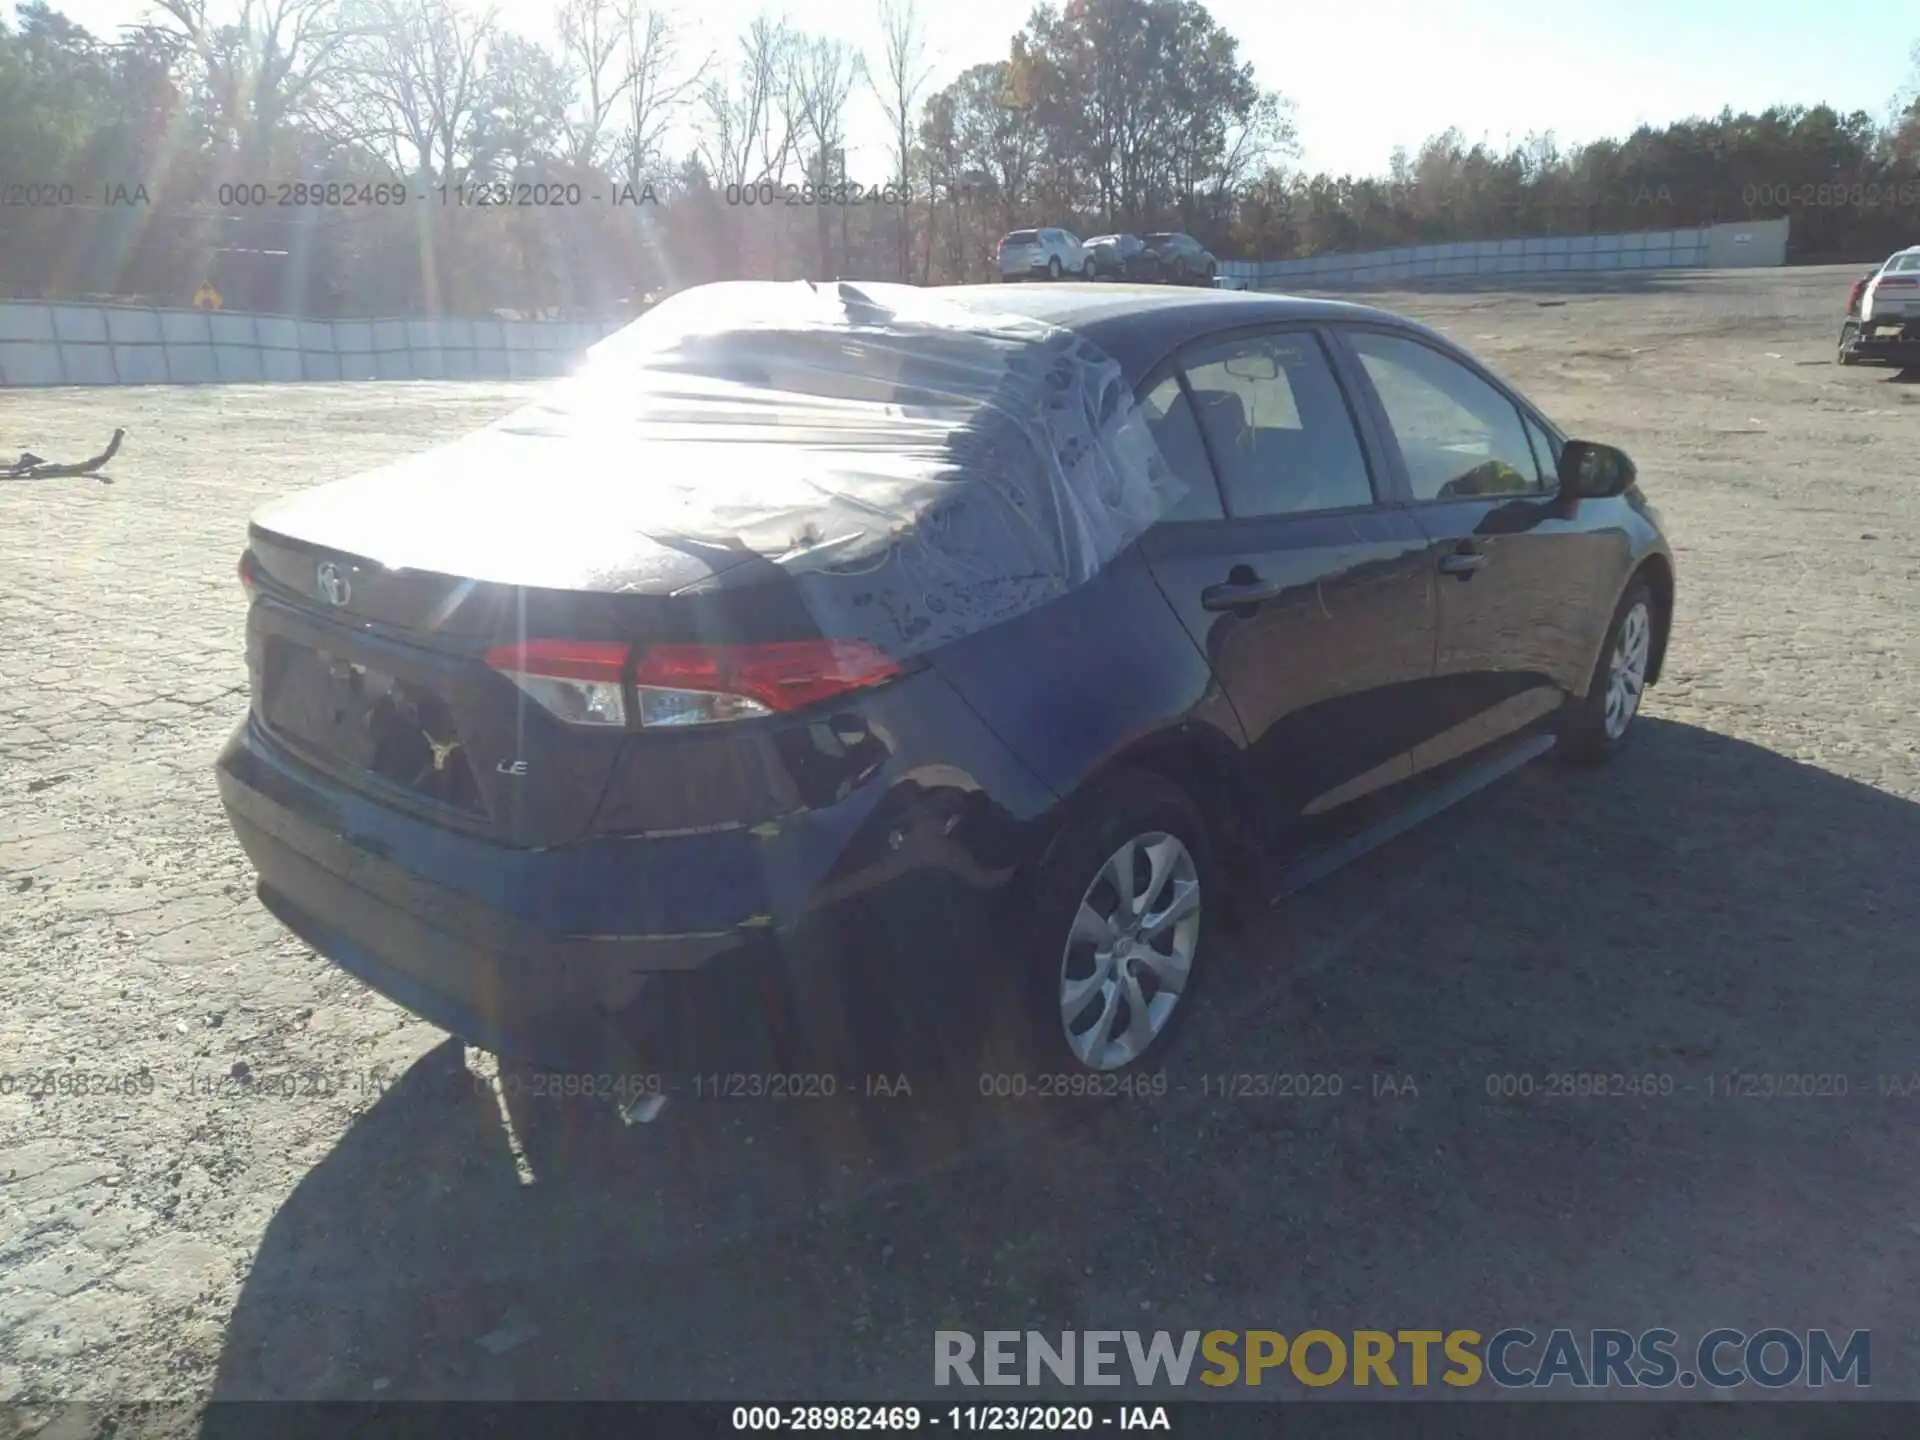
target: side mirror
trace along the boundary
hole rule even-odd
[[[1563,447],[1558,464],[1558,479],[1562,494],[1577,498],[1605,498],[1620,495],[1634,483],[1637,473],[1633,463],[1623,450],[1601,443],[1570,439]]]

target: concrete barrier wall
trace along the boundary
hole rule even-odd
[[[422,319],[320,321],[254,314],[0,301],[0,386],[171,384],[291,381],[475,379],[511,380],[559,375],[576,363],[590,345],[628,322],[614,319],[577,322]]]
[[[1377,285],[1445,277],[1498,277],[1588,271],[1618,271],[1739,265],[1781,265],[1786,257],[1787,219],[1669,231],[1466,242],[1277,261],[1223,262],[1219,271],[1253,289],[1271,291]]]
[[[240,313],[160,310],[0,301],[0,386],[97,385],[350,380],[516,380],[558,375],[574,364],[588,347],[626,322],[618,320],[559,322],[439,319],[311,320]],[[1222,262],[1220,273],[1247,288],[1270,291],[1329,289],[1431,279],[1784,264],[1788,221],[1783,219],[1674,231],[1470,242],[1278,261]]]

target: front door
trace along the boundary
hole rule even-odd
[[[1432,695],[1442,727],[1413,754],[1416,772],[1446,763],[1543,718],[1586,682],[1595,640],[1589,616],[1605,612],[1604,578],[1618,567],[1611,553],[1621,538],[1580,525],[1577,502],[1559,497],[1546,438],[1509,396],[1459,360],[1408,334],[1342,326],[1392,435],[1418,524],[1429,538],[1429,560],[1438,588],[1439,634]]]

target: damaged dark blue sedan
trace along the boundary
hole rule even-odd
[[[253,519],[244,556],[252,708],[217,762],[222,799],[269,909],[308,945],[414,1012],[479,1046],[555,1069],[661,1072],[851,1062],[913,1066],[1019,1053],[1047,1070],[1121,1073],[1160,1051],[1235,916],[1296,887],[1549,748],[1588,760],[1618,749],[1662,663],[1675,601],[1672,557],[1624,453],[1567,437],[1514,390],[1431,330],[1365,306],[1268,296],[1109,286],[922,288],[738,283],[685,291],[597,348],[580,372],[477,436],[268,506]]]

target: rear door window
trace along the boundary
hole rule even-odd
[[[1237,518],[1305,513],[1370,505],[1376,498],[1351,411],[1320,341],[1312,332],[1298,331],[1239,337],[1202,343],[1180,354],[1201,427],[1219,473],[1229,511]]]

